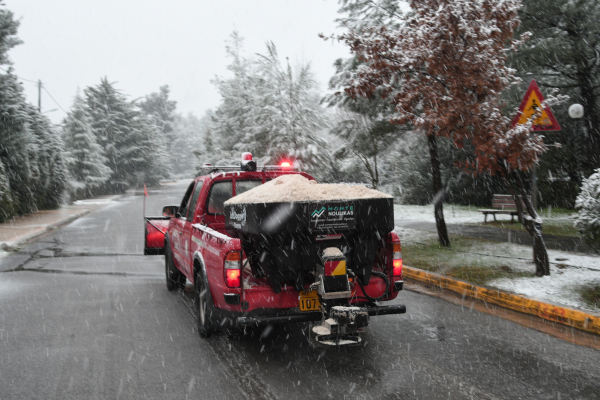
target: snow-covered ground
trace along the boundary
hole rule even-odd
[[[444,216],[446,223],[453,224],[482,223],[484,220],[483,214],[478,211],[479,207],[456,206],[444,204]],[[415,220],[420,221],[435,222],[433,205],[418,206],[416,205],[396,205],[394,207],[394,218],[398,219]],[[552,210],[544,210],[540,215],[544,221],[553,220],[573,220],[573,215],[563,214],[552,214]],[[504,214],[497,214],[496,218],[500,221],[511,221],[510,215]],[[488,216],[488,220],[492,220],[493,216]]]
[[[108,198],[104,199],[96,199],[82,200],[78,200],[73,202],[74,205],[100,205],[109,204],[113,202],[113,198]]]
[[[572,307],[598,312],[598,309],[592,309],[581,300],[579,291],[583,286],[592,285],[600,285],[600,257],[592,255],[553,250],[548,250],[551,266],[551,275],[542,278],[534,277],[508,278],[497,279],[489,282],[488,286],[516,293],[532,298],[551,303],[557,303]],[[448,250],[448,264],[452,266],[462,265],[467,266],[487,265],[492,266],[509,266],[513,271],[524,272],[534,272],[535,268],[532,262],[532,247],[511,243],[502,243],[482,241],[476,241],[473,246],[460,252],[453,250]],[[437,233],[397,227],[396,229],[402,241],[408,244],[417,242],[424,243],[437,240]]]

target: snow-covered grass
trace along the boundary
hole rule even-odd
[[[511,216],[507,214],[496,214],[497,222],[493,222],[493,216],[489,215],[486,223],[484,223],[484,217],[482,213],[478,211],[479,207],[444,204],[444,217],[447,224],[458,224],[479,225],[489,227],[503,228],[515,230],[526,230],[523,226],[516,222],[510,224]],[[546,234],[569,236],[578,236],[577,229],[573,227],[574,218],[578,215],[571,210],[555,209],[546,209],[538,211],[544,225],[543,229]],[[418,206],[416,205],[394,205],[394,218],[397,220],[409,220],[418,221],[435,222],[433,205]]]
[[[459,224],[483,222],[483,214],[479,212],[477,207],[460,206],[444,204],[444,216],[447,223]],[[416,205],[394,205],[394,218],[399,219],[416,220],[420,221],[435,222],[434,211],[433,205],[418,206]],[[510,215],[499,215],[498,219],[510,221]]]
[[[483,223],[484,218],[482,213],[478,211],[481,207],[444,204],[444,217],[446,222],[455,224],[478,223]],[[400,219],[415,220],[431,222],[435,222],[434,211],[434,207],[432,204],[423,206],[413,205],[400,205],[396,204],[394,207],[394,219]],[[544,222],[557,221],[572,223],[576,215],[574,211],[559,209],[544,209],[539,211],[540,216]],[[497,214],[496,218],[500,221],[511,221],[510,215],[504,214]],[[492,220],[493,216],[488,216],[488,220]]]
[[[558,303],[568,306],[598,312],[598,308],[586,303],[580,294],[583,290],[600,284],[600,257],[563,251],[549,250],[551,276],[539,278],[534,276],[535,267],[532,261],[532,247],[510,243],[501,243],[456,236],[451,237],[452,250],[441,248],[437,243],[437,233],[403,228],[396,228],[403,244],[403,257],[406,265],[421,268],[516,293],[550,303]]]

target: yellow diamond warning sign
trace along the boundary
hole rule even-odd
[[[535,80],[532,80],[520,105],[518,114],[513,120],[512,125],[513,127],[519,124],[524,124],[535,114],[541,110],[541,114],[537,118],[533,120],[532,127],[532,131],[557,131],[561,130],[560,126],[554,116],[550,108],[547,105],[543,110],[541,108],[544,98]]]

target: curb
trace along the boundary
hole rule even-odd
[[[39,231],[26,236],[14,242],[11,242],[9,246],[12,247],[17,247],[47,233],[51,231],[74,221],[93,212],[93,210],[85,209],[80,212],[76,214],[68,216],[64,219],[58,221],[47,225],[44,230]],[[120,194],[118,195],[114,195],[110,197],[111,201],[117,200],[123,198],[126,194]]]
[[[449,290],[459,294],[524,313],[534,315],[544,319],[600,335],[600,316],[569,308],[546,303],[496,289],[476,285],[460,280],[436,274],[416,268],[403,266],[403,277],[421,282],[436,287]]]
[[[51,224],[47,225],[44,230],[39,231],[26,236],[11,244],[11,247],[17,247],[29,241],[34,239],[62,226],[72,222],[81,217],[88,215],[92,211],[88,210],[84,210],[77,214],[68,217],[64,219]]]

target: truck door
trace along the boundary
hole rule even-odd
[[[169,233],[169,238],[173,252],[173,257],[175,265],[183,272],[187,273],[185,258],[185,244],[183,236],[189,205],[190,204],[195,182],[192,182],[186,191],[175,218],[172,218],[173,223],[171,231]]]
[[[222,233],[225,233],[224,205],[223,203],[231,198],[233,194],[232,185],[232,180],[224,180],[222,181],[213,182],[207,201],[206,212],[204,219],[209,228],[213,229]]]
[[[185,263],[185,269],[181,269],[189,279],[193,281],[193,255],[191,250],[192,224],[198,222],[199,218],[196,211],[198,199],[203,186],[203,181],[198,181],[195,187],[188,206],[187,216],[185,220],[181,236],[183,246],[183,250],[181,255]]]

